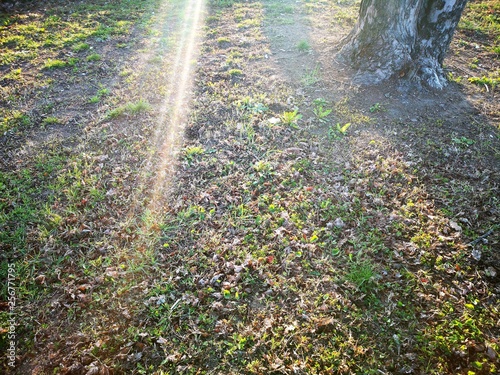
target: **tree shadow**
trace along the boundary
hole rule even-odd
[[[486,370],[496,364],[496,357],[487,353],[485,343],[494,343],[499,331],[494,325],[497,303],[494,295],[498,295],[500,255],[494,250],[500,243],[498,228],[500,209],[498,194],[500,179],[500,140],[497,125],[462,86],[452,82],[443,90],[427,89],[411,82],[395,79],[376,86],[355,86],[350,84],[351,69],[335,60],[343,34],[330,35],[337,27],[330,24],[339,12],[339,8],[325,4],[317,8],[298,6],[293,22],[280,24],[283,14],[276,16],[271,5],[276,2],[267,2],[268,16],[265,32],[270,44],[270,57],[278,74],[296,93],[293,104],[300,109],[312,140],[343,165],[345,178],[349,180],[348,189],[355,191],[354,196],[361,201],[371,223],[383,233],[384,243],[393,255],[370,255],[381,268],[403,269],[413,276],[412,296],[403,297],[416,303],[411,329],[402,329],[408,336],[406,344],[398,347],[392,370],[414,372],[434,355],[441,362],[441,371],[459,371],[470,367],[473,361],[484,361]],[[334,110],[327,122],[319,121],[313,112],[315,98],[325,98]],[[450,337],[469,318],[490,321],[479,327],[474,327],[476,333],[463,334],[456,340]],[[354,123],[344,138],[333,142],[329,132],[336,123]],[[317,80],[309,85],[300,77],[317,68],[320,73]],[[295,46],[302,40],[307,40],[312,49],[306,54],[300,54]],[[452,312],[440,296],[448,296],[456,301],[456,309]],[[379,349],[389,351],[397,347],[386,341]],[[338,242],[354,243],[357,239],[347,236]],[[343,250],[358,253],[356,246],[347,246]],[[470,312],[470,301],[476,301],[478,308]],[[448,311],[448,316],[431,316],[437,312]],[[387,298],[381,288],[378,293],[381,299]],[[435,339],[448,329],[441,341]],[[473,241],[487,232],[487,238]],[[397,283],[396,276],[385,281]],[[419,357],[418,361],[412,359],[416,352]],[[383,301],[387,308],[390,298]],[[407,353],[399,356],[404,347]]]

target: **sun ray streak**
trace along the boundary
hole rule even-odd
[[[187,4],[187,10],[181,40],[178,49],[170,80],[171,84],[170,89],[166,96],[165,100],[164,109],[172,105],[170,120],[168,122],[167,133],[161,148],[162,159],[157,169],[157,177],[152,191],[150,209],[154,209],[154,204],[158,197],[161,195],[171,171],[170,166],[176,153],[175,151],[179,144],[188,111],[186,102],[192,86],[194,76],[193,71],[195,65],[192,63],[195,59],[198,52],[198,34],[201,23],[204,6],[204,0],[190,0]],[[161,117],[160,121],[166,121]],[[163,128],[160,125],[158,129]]]
[[[128,220],[132,219],[142,212],[155,216],[160,216],[163,210],[163,199],[166,195],[174,170],[175,159],[183,137],[183,132],[189,111],[189,100],[194,80],[195,63],[199,52],[199,38],[200,30],[204,20],[205,0],[187,0],[183,9],[184,18],[178,36],[173,61],[168,78],[167,91],[158,112],[158,118],[152,138],[153,142],[156,146],[159,159],[156,163],[144,163],[144,165],[154,165],[154,180],[151,184],[146,176],[153,171],[146,168],[139,177],[139,184],[138,195],[128,213]],[[143,204],[147,201],[147,206]]]

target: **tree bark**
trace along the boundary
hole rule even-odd
[[[442,63],[467,0],[362,0],[357,24],[347,37],[344,45],[339,54],[339,58],[350,65],[357,71],[354,78],[355,82],[361,84],[376,84],[393,77],[405,78],[424,82],[432,87],[441,89],[446,85],[447,81],[442,68]]]

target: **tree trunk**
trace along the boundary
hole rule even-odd
[[[339,54],[339,58],[353,67],[357,72],[353,81],[362,84],[376,84],[393,77],[405,77],[412,80],[423,81],[432,87],[441,89],[446,85],[447,81],[442,68],[442,63],[467,0],[362,0],[360,10],[358,22],[353,30],[348,36],[344,45]]]

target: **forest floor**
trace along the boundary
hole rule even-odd
[[[450,83],[443,91],[432,91],[395,81],[371,88],[350,85],[350,70],[334,60],[342,41],[355,23],[359,1],[225,0],[161,0],[83,1],[49,0],[0,3],[0,278],[0,373],[15,374],[496,374],[500,369],[500,4],[496,1],[470,1],[445,63]]]

